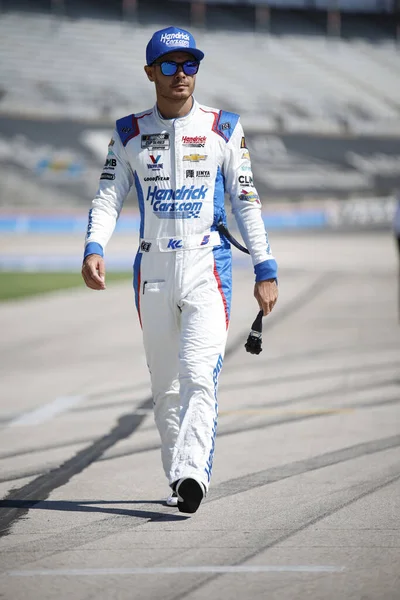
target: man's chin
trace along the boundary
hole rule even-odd
[[[178,88],[171,90],[171,97],[176,100],[185,100],[189,98],[192,95],[188,88]]]

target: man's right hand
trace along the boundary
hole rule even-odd
[[[87,256],[83,263],[82,270],[82,276],[85,282],[86,286],[92,289],[97,290],[103,290],[106,288],[105,283],[105,264],[103,259],[100,255],[96,254],[92,254]]]

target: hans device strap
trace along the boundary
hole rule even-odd
[[[247,254],[250,254],[249,250],[238,242],[232,235],[227,228],[222,222],[218,222],[217,228],[221,235],[222,235],[234,246],[241,251]]]

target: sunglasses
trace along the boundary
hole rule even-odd
[[[160,66],[161,71],[164,76],[172,76],[176,74],[181,65],[185,75],[191,76],[195,75],[198,71],[199,67],[199,62],[190,60],[187,60],[183,62],[167,61],[152,63]]]

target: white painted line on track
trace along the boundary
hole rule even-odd
[[[67,411],[72,407],[80,403],[84,400],[84,396],[67,396],[63,397],[60,397],[49,403],[35,410],[23,414],[9,422],[8,426],[12,427],[19,426],[28,426],[40,424],[50,420],[57,415]]]
[[[165,574],[206,573],[218,573],[222,574],[237,573],[271,573],[290,572],[313,573],[325,573],[343,572],[346,568],[342,566],[312,565],[266,565],[254,566],[251,565],[247,566],[200,566],[178,567],[118,568],[54,569],[20,570],[9,571],[8,575],[15,577],[20,576],[24,577],[35,576],[80,576],[103,575],[142,575]]]

